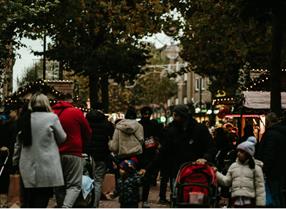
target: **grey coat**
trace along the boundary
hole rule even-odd
[[[255,198],[256,202],[256,206],[265,206],[266,201],[265,198],[265,191],[264,178],[262,170],[263,163],[261,161],[255,160],[255,165],[256,163],[255,169],[250,169],[247,161],[243,164],[236,160],[230,167],[227,172],[226,176],[225,176],[219,172],[216,173],[217,177],[219,183],[225,186],[231,186],[231,193],[232,197],[243,196],[249,197],[251,198]]]
[[[25,188],[50,187],[63,186],[64,182],[60,158],[58,147],[58,145],[64,142],[66,138],[66,134],[64,131],[56,114],[49,112],[33,112],[31,115],[31,123],[32,141],[32,145],[27,147],[23,147],[18,140],[15,145],[14,164],[16,163],[18,157],[20,157],[19,161],[19,165],[20,173],[22,177]]]

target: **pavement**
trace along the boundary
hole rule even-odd
[[[170,205],[168,205],[158,204],[159,198],[159,183],[158,181],[157,186],[152,186],[150,190],[149,197],[149,203],[151,208],[170,208]],[[101,200],[100,203],[100,208],[119,208],[120,206],[118,199],[118,197],[112,200]],[[170,196],[170,192],[168,189],[166,197],[168,197]],[[143,202],[139,203],[139,207],[142,207],[142,203]]]
[[[150,190],[149,197],[149,203],[151,208],[170,208],[170,205],[168,204],[160,204],[158,203],[159,199],[159,187],[160,189],[159,183],[159,179],[156,186],[152,186]],[[117,198],[109,200],[101,200],[100,203],[100,208],[120,208],[119,200],[118,196]],[[48,205],[48,208],[54,208],[56,207],[56,203],[55,198],[51,198]],[[13,204],[8,206],[8,207],[13,208],[19,208],[19,204],[15,204],[15,203]],[[170,198],[170,191],[168,186],[167,195],[166,193],[167,200],[169,196]],[[138,207],[142,207],[142,202],[140,202]],[[0,195],[0,200],[4,199],[4,196],[3,199]]]

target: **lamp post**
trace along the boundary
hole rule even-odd
[[[175,70],[177,73],[180,69],[179,70],[180,66],[178,62],[175,63],[175,62],[179,55],[179,52],[180,50],[178,46],[174,44],[170,44],[172,45],[166,47],[165,52],[167,57],[168,57],[170,61],[169,68],[167,69],[171,70],[171,67],[175,65]],[[183,95],[184,81],[181,75],[180,77],[177,84],[178,86],[178,102],[179,104],[183,104]]]

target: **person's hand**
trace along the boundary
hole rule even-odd
[[[146,172],[146,170],[144,169],[140,169],[138,173],[140,175],[144,176]]]
[[[212,167],[215,173],[216,171],[217,173],[218,168],[217,170],[217,167],[213,166]]]
[[[206,164],[207,162],[207,160],[202,158],[198,159],[196,161],[197,164]]]

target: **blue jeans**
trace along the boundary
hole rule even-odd
[[[106,174],[107,166],[105,162],[106,161],[95,161],[94,168],[94,172],[93,170],[94,176],[94,186],[95,196],[94,203],[93,207],[98,208],[102,190],[102,186],[105,174]]]

